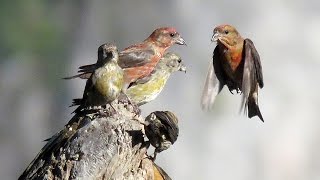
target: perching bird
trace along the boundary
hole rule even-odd
[[[115,100],[119,96],[121,91],[124,84],[124,73],[122,69],[118,64],[118,57],[119,59],[117,48],[116,46],[109,44],[102,44],[98,49],[98,59],[96,64],[96,68],[87,81],[86,84],[82,99],[74,99],[71,106],[79,105],[79,107],[73,112],[78,113],[82,110],[89,107],[100,106],[108,104]]]
[[[183,65],[182,60],[180,56],[174,53],[168,52],[163,57],[159,62],[156,67],[150,75],[141,79],[136,81],[137,82],[132,83],[126,91],[126,93],[130,100],[139,106],[140,106],[153,100],[158,96],[164,87],[167,81],[171,74],[172,73],[176,71],[181,71],[186,72],[186,67]]]
[[[151,144],[151,145],[155,147],[155,150],[153,160],[157,159],[156,158],[157,153],[167,149],[177,140],[179,132],[178,124],[178,120],[177,118],[172,112],[168,111],[157,111],[153,112],[145,118],[145,128],[144,126],[145,133]]]
[[[216,41],[217,45],[214,50],[213,57],[213,65],[210,65],[203,92],[201,102],[203,109],[208,110],[214,102],[216,96],[222,89],[226,85],[231,93],[235,90],[242,93],[242,98],[241,109],[245,108],[244,110],[248,112],[248,117],[258,116],[263,121],[264,121],[258,105],[258,87],[263,88],[264,85],[263,80],[262,69],[259,55],[253,43],[250,39],[244,39],[232,25],[221,25],[214,28],[213,35],[211,41]]]
[[[132,83],[149,75],[153,70],[168,48],[170,48],[173,44],[186,45],[184,40],[176,30],[175,28],[171,27],[163,27],[155,30],[153,32],[150,36],[141,43],[130,46],[125,49],[119,53],[119,59],[118,63],[121,68],[123,68],[125,75],[125,80],[124,91]],[[97,68],[96,64],[92,64],[79,67],[79,74],[71,77],[65,79],[70,79],[79,77],[84,79],[88,78],[93,71]]]

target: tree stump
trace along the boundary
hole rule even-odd
[[[112,107],[105,108],[104,112],[111,115],[102,117],[101,113],[94,112],[90,113],[76,114],[61,131],[48,140],[48,142],[19,178],[20,179],[86,179],[130,179],[134,180],[141,179],[158,179],[157,171],[163,171],[161,168],[156,165],[148,158],[146,152],[150,144],[144,140],[143,127],[144,118],[135,113],[137,108],[127,103],[113,102]],[[161,175],[163,179],[171,179],[163,172]]]

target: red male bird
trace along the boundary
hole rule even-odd
[[[248,111],[248,117],[258,116],[263,121],[264,121],[258,105],[258,87],[263,88],[264,85],[263,80],[262,69],[259,55],[253,43],[250,39],[244,39],[232,25],[221,25],[214,28],[212,41],[216,41],[217,45],[214,50],[213,55],[213,66],[210,66],[204,88],[201,101],[202,108],[208,110],[212,105],[216,96],[222,89],[225,84],[231,93],[235,90],[242,93],[242,98],[241,109],[245,108],[245,112]]]
[[[124,70],[124,74],[125,80],[124,90],[133,82],[139,79],[146,77],[152,72],[159,61],[163,56],[167,49],[171,47],[173,44],[186,45],[185,41],[180,35],[175,28],[171,27],[162,27],[153,31],[151,35],[141,43],[130,46],[126,48],[121,52],[119,54],[119,59],[118,63],[120,67]],[[96,69],[96,64],[91,64],[79,67],[80,70],[78,71],[80,74],[71,77],[65,78],[68,79],[76,78],[78,77],[86,79],[90,77],[91,73]]]

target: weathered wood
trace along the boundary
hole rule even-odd
[[[137,116],[133,111],[134,107],[126,104],[116,103],[112,105],[117,111],[117,113],[107,117],[103,117],[97,113],[79,115],[75,115],[64,128],[60,132],[53,136],[23,173],[19,179],[87,179],[154,179],[153,162],[146,158],[146,152],[148,147],[148,143],[144,141],[142,130],[144,126],[139,122],[145,122],[141,116]],[[109,107],[106,112],[109,113],[115,110]]]

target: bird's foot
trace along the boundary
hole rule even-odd
[[[102,109],[101,109],[99,111],[98,110],[99,116],[104,117],[109,117],[110,115],[111,114],[107,112]]]
[[[126,95],[127,96],[128,104],[130,104],[132,106],[133,110],[133,111],[135,115],[134,117],[136,117],[140,115],[141,113],[141,111],[139,107],[136,103],[132,102],[130,98]]]
[[[118,114],[118,112],[114,106],[113,107],[112,103],[109,104],[112,110],[113,110],[112,114]]]
[[[151,161],[155,162],[153,161],[155,161],[157,156],[157,152],[155,151],[152,157],[150,154],[148,157]]]

